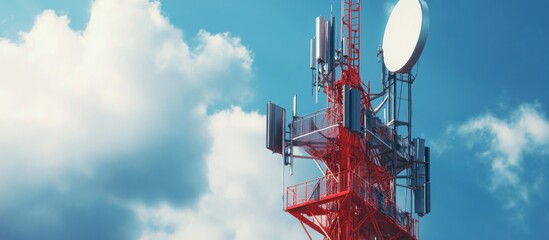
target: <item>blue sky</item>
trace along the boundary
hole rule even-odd
[[[200,236],[204,239],[307,239],[297,221],[280,210],[280,159],[263,148],[265,103],[270,100],[290,108],[293,94],[299,95],[301,114],[324,107],[310,96],[309,39],[314,33],[314,18],[318,15],[329,15],[330,4],[339,7],[339,1],[262,1],[240,0],[185,1],[165,0],[159,3],[145,0],[47,1],[26,0],[0,2],[0,114],[0,202],[0,239],[180,239]],[[433,211],[421,220],[421,239],[544,239],[547,235],[539,231],[549,224],[549,214],[545,206],[549,201],[548,180],[549,134],[547,78],[543,71],[549,61],[548,3],[544,1],[427,1],[431,13],[429,37],[418,67],[418,78],[414,85],[414,135],[425,137],[432,150]],[[375,56],[393,0],[362,2],[362,78],[378,87],[380,67]],[[301,161],[289,183],[302,181],[314,176],[315,166]]]

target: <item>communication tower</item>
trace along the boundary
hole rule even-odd
[[[417,217],[422,217],[430,212],[430,151],[422,138],[412,138],[412,84],[416,79],[411,70],[421,55],[428,33],[428,8],[424,0],[400,0],[395,6],[385,29],[382,46],[378,52],[378,58],[381,63],[381,91],[372,92],[369,84],[363,83],[360,77],[360,0],[341,0],[340,39],[336,39],[337,24],[332,13],[328,20],[321,16],[316,18],[315,36],[310,40],[310,67],[312,71],[312,87],[318,103],[318,93],[326,93],[326,108],[303,116],[297,116],[297,100],[294,96],[294,104],[290,122],[286,125],[286,109],[270,102],[267,105],[267,131],[266,148],[283,156],[283,166],[288,166],[292,175],[294,158],[311,159],[322,172],[323,177],[288,187],[284,186],[285,211],[297,218],[310,238],[311,229],[331,240],[364,239],[419,239],[419,222]],[[293,151],[298,147],[307,155],[298,155]]]

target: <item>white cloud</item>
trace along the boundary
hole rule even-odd
[[[480,143],[485,149],[478,155],[484,159],[488,159],[491,165],[491,182],[490,189],[505,198],[506,202],[506,208],[521,210],[525,203],[529,202],[532,191],[539,191],[540,179],[544,176],[540,176],[535,180],[527,179],[523,173],[525,172],[524,163],[528,156],[547,156],[549,152],[549,121],[540,110],[538,105],[523,104],[512,111],[507,118],[501,118],[488,114],[478,117],[472,119],[457,128],[457,132],[469,140],[472,140],[471,145]],[[532,174],[530,169],[525,169],[528,171]]]
[[[3,166],[0,170],[4,177],[13,168],[28,170],[30,175],[44,175],[51,171],[58,172],[71,165],[81,166],[83,162],[114,151],[122,151],[134,148],[157,131],[158,126],[166,121],[174,108],[179,108],[177,112],[185,111],[198,118],[203,118],[196,109],[215,100],[214,96],[204,98],[214,92],[223,92],[223,100],[233,100],[247,94],[247,79],[250,79],[252,59],[249,51],[236,39],[227,34],[211,34],[202,30],[198,35],[199,45],[193,50],[182,40],[182,33],[171,25],[160,13],[159,3],[133,0],[113,1],[100,0],[93,3],[90,20],[85,30],[80,32],[69,29],[67,16],[59,16],[49,9],[36,17],[34,26],[28,33],[21,33],[21,41],[16,43],[3,38],[0,42],[0,112],[3,116],[0,120]],[[242,89],[243,94],[223,90],[228,87]],[[226,83],[230,78],[231,84]]]
[[[136,210],[145,228],[141,239],[190,239],[198,236],[202,239],[235,239],[239,240],[256,239],[302,239],[307,237],[298,222],[289,215],[281,210],[280,175],[281,168],[280,157],[272,154],[264,148],[265,130],[265,116],[255,113],[245,113],[239,107],[234,108],[216,113],[210,119],[210,129],[214,140],[210,154],[207,159],[207,173],[210,192],[203,196],[196,209],[176,209],[169,206],[150,207],[136,206]]]
[[[155,204],[180,205],[196,197],[205,185],[204,167],[211,140],[208,134],[208,116],[205,109],[217,103],[241,102],[251,96],[248,83],[252,76],[253,54],[236,38],[227,33],[213,34],[202,29],[196,37],[197,46],[191,47],[184,41],[183,33],[162,16],[159,3],[145,0],[97,0],[92,2],[89,21],[84,30],[76,31],[69,27],[69,18],[48,10],[37,16],[31,31],[22,33],[17,41],[0,38],[0,154],[0,216],[13,216],[9,222],[0,221],[0,238],[33,238],[52,239],[73,238],[70,234],[90,232],[82,238],[101,239],[133,238],[125,232],[137,231],[131,226],[133,210],[127,207],[132,204],[141,204],[147,207]],[[22,224],[36,230],[31,233],[17,231]],[[118,220],[118,224],[100,224]]]

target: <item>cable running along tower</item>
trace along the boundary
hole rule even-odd
[[[401,0],[396,4],[385,29],[382,46],[378,52],[378,58],[381,63],[381,90],[374,92],[360,79],[360,23],[361,5],[360,0],[341,0],[341,20],[338,25],[333,14],[326,20],[323,16],[317,16],[315,36],[310,42],[310,67],[312,71],[312,89],[318,102],[318,93],[326,93],[326,108],[303,116],[297,116],[297,100],[295,96],[291,119],[287,125],[286,109],[270,102],[267,105],[267,135],[266,148],[283,156],[283,179],[285,167],[289,167],[292,175],[294,158],[313,160],[323,175],[319,178],[295,185],[286,187],[283,180],[284,209],[298,220],[311,240],[310,232],[315,231],[330,240],[365,239],[369,240],[392,239],[419,239],[419,222],[417,217],[422,217],[430,212],[430,155],[424,139],[412,137],[412,84],[416,79],[411,70],[419,58],[426,41],[428,29],[428,9],[424,0]],[[297,155],[294,151],[299,147],[305,155]],[[341,39],[336,39],[336,31],[339,27]]]

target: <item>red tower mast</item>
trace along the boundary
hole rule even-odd
[[[428,147],[425,155],[422,139],[411,140],[411,102],[408,106],[408,122],[400,122],[396,117],[396,89],[398,83],[406,83],[408,88],[408,100],[411,101],[411,85],[415,76],[409,73],[399,74],[387,72],[383,65],[383,92],[371,95],[369,86],[364,85],[360,77],[360,0],[341,0],[341,25],[342,47],[334,58],[317,56],[311,56],[317,62],[310,67],[319,75],[313,74],[313,83],[317,90],[323,89],[327,96],[327,108],[304,116],[296,116],[295,107],[289,131],[289,139],[286,139],[285,124],[285,110],[271,103],[268,104],[267,131],[267,147],[277,153],[283,154],[285,165],[293,164],[293,158],[307,158],[316,162],[324,175],[319,178],[286,188],[285,210],[300,221],[310,239],[309,228],[332,240],[363,239],[418,239],[418,221],[410,212],[398,209],[396,196],[397,178],[406,179],[406,197],[426,185],[417,184],[418,169],[428,170]],[[373,108],[372,101],[386,95],[380,107],[387,102],[393,119],[392,123],[384,123],[374,115],[380,110]],[[325,34],[329,46],[333,33],[333,22],[328,21],[324,26],[322,17],[317,23],[317,39],[312,41],[312,50],[325,43],[319,41],[319,30],[325,28],[326,32],[320,35],[321,39]],[[408,136],[404,137],[400,136],[397,127],[405,124],[408,128]],[[303,149],[309,156],[297,156],[292,152],[295,147]],[[335,66],[340,67],[339,77],[336,81]],[[430,204],[427,211],[415,211],[422,215],[430,211]]]

